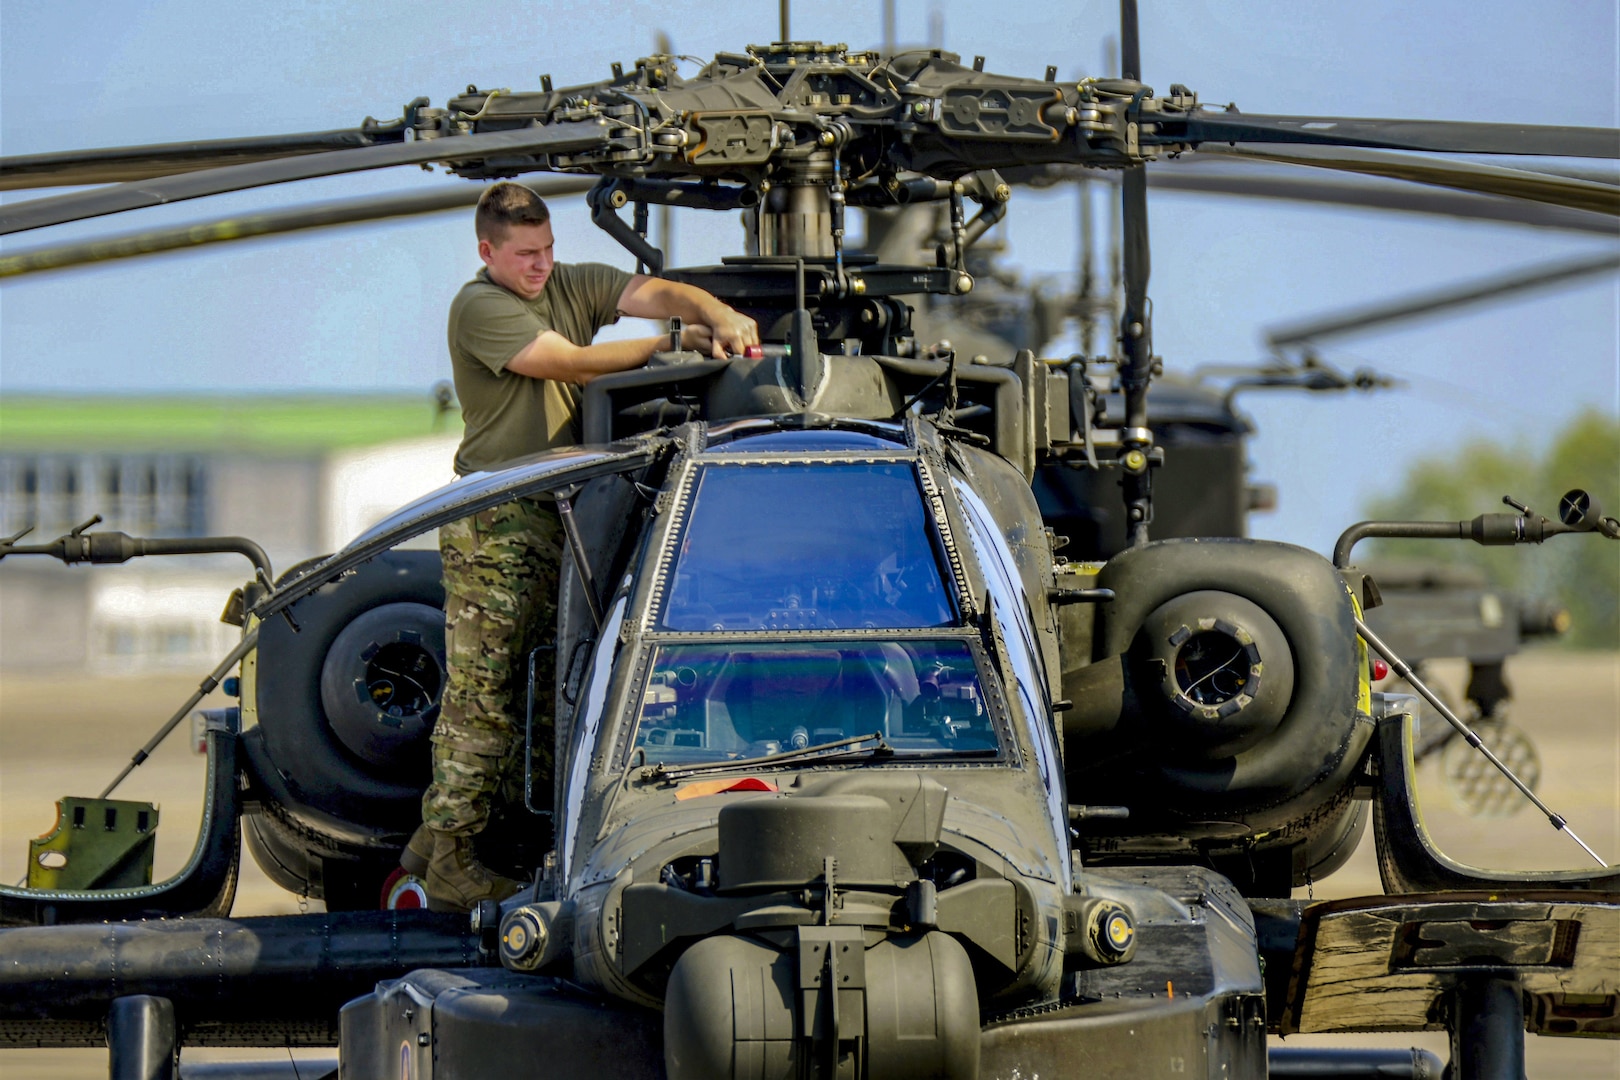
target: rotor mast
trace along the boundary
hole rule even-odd
[[[837,172],[834,155],[830,151],[818,153],[777,179],[763,194],[760,205],[750,213],[749,230],[750,253],[762,256],[800,256],[808,258],[830,258],[835,256],[833,194],[831,187]]]

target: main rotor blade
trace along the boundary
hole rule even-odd
[[[1613,216],[1548,204],[1369,177],[1307,175],[1285,163],[1243,160],[1234,155],[1207,154],[1200,156],[1186,155],[1174,163],[1148,169],[1149,190],[1270,199],[1501,222],[1615,236],[1618,228]],[[999,170],[1007,181],[1043,189],[1064,182],[1117,183],[1117,174],[1071,165],[1040,165]]]
[[[1149,189],[1284,200],[1489,221],[1617,236],[1617,223],[1612,216],[1552,204],[1373,179],[1321,178],[1298,175],[1263,174],[1237,169],[1185,170],[1178,165],[1150,171]]]
[[[1289,150],[1277,150],[1246,147],[1206,146],[1199,152],[1238,156],[1251,159],[1309,166],[1415,182],[1479,193],[1534,201],[1613,216],[1620,216],[1620,187],[1548,174],[1473,163],[1350,149],[1324,151],[1302,147]]]
[[[1216,111],[1196,111],[1182,117],[1168,115],[1157,124],[1157,131],[1140,136],[1143,143],[1306,144],[1444,153],[1464,153],[1593,158],[1620,158],[1620,130],[1600,128],[1441,121],[1275,116]]]
[[[1620,270],[1620,254],[1609,253],[1601,256],[1589,257],[1522,269],[1461,286],[1437,290],[1393,302],[1374,304],[1273,328],[1267,332],[1266,342],[1274,351],[1342,336],[1484,301],[1535,290],[1599,274]]]
[[[1122,434],[1123,464],[1151,449],[1153,440],[1148,426],[1147,395],[1152,376],[1152,325],[1147,290],[1151,273],[1146,168],[1140,164],[1126,169],[1120,179],[1123,301],[1119,332],[1121,358],[1118,369],[1125,400],[1125,428]],[[1137,548],[1147,543],[1152,516],[1151,477],[1148,468],[1122,468],[1122,485],[1128,544]],[[1124,79],[1138,81],[1142,78],[1137,0],[1121,0],[1121,68]]]
[[[1136,0],[1121,0],[1121,78],[1139,82],[1142,78],[1140,51],[1139,18]]]
[[[0,207],[0,235],[211,195],[313,178],[413,164],[481,159],[494,156],[568,153],[601,148],[608,140],[608,128],[600,122],[586,121],[336,151],[219,168],[96,189]]]
[[[475,205],[484,190],[482,185],[464,184],[442,190],[341,200],[251,215],[219,219],[187,226],[139,232],[78,243],[46,246],[0,255],[0,279],[126,258],[301,231],[464,209]],[[572,177],[526,184],[544,199],[585,193],[595,180]]]
[[[0,191],[127,182],[205,169],[404,141],[403,127],[346,129],[263,137],[199,141],[0,157]]]
[[[1148,172],[1149,190],[1266,198],[1483,220],[1616,236],[1616,222],[1607,216],[1519,200],[1434,189],[1374,179],[1328,179],[1280,174],[1268,166],[1205,158],[1217,168],[1201,168],[1191,159]],[[444,212],[474,205],[483,188],[471,185],[458,185],[440,190],[340,200],[66,244],[49,245],[0,254],[0,279],[286,233]],[[1114,182],[1114,175],[1071,166],[1038,166],[1004,174],[1008,180],[1039,186],[1082,180]],[[526,184],[544,198],[561,197],[588,191],[592,179],[559,178]]]

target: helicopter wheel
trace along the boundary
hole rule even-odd
[[[294,894],[324,901],[327,912],[375,909],[383,882],[398,868],[395,853],[343,848],[286,817],[278,808],[268,808],[262,812],[243,816],[243,841],[255,862],[276,885]]]

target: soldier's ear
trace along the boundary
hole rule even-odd
[[[480,238],[478,242],[478,252],[481,259],[486,265],[492,264],[494,251],[494,247],[489,240]]]

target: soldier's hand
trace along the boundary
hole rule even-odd
[[[713,347],[713,334],[709,326],[695,324],[683,327],[681,340],[682,348],[686,350],[693,350],[704,353],[709,353]]]
[[[722,359],[729,355],[741,355],[746,347],[760,344],[758,327],[754,320],[723,304],[717,304],[708,321],[712,336],[712,356]]]

